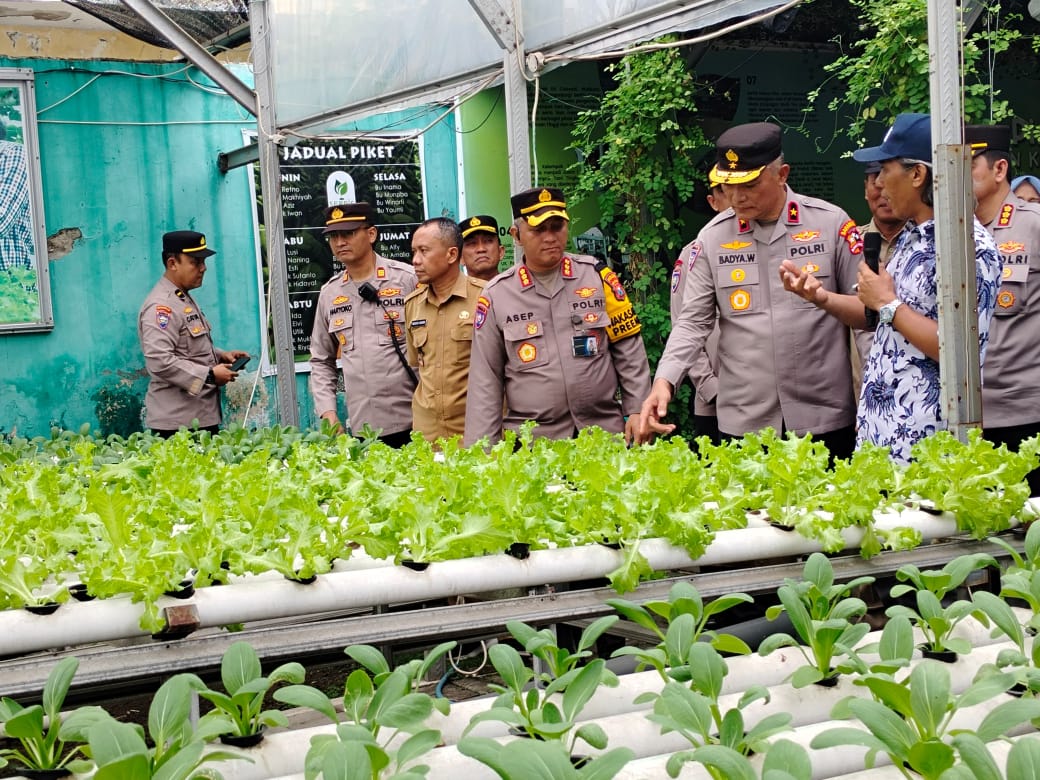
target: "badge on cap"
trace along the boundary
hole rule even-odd
[[[481,222],[478,217],[474,217],[470,219],[469,224],[470,227],[475,227],[480,226]]]

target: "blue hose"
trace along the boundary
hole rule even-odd
[[[439,681],[435,689],[435,698],[445,698],[443,691],[444,686],[451,676],[455,674],[455,668],[449,668]]]

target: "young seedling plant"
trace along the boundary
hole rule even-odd
[[[474,716],[463,733],[467,733],[479,723],[488,720],[507,723],[521,733],[536,740],[556,740],[564,742],[571,753],[579,739],[600,750],[606,748],[607,736],[599,724],[587,723],[577,727],[578,717],[600,684],[613,687],[619,684],[616,675],[609,671],[603,659],[595,659],[584,664],[597,638],[619,618],[615,614],[597,619],[583,631],[574,652],[558,646],[554,633],[548,629],[538,631],[519,621],[508,621],[507,628],[532,656],[544,663],[548,671],[539,673],[525,664],[519,652],[506,642],[498,643],[489,650],[489,658],[502,680],[502,685],[492,684],[491,688],[500,694],[489,709]]]
[[[917,609],[898,604],[886,608],[888,617],[905,616],[922,632],[925,642],[921,649],[935,653],[950,652],[960,654],[970,653],[971,645],[969,640],[952,636],[953,631],[960,622],[974,613],[982,622],[987,623],[984,615],[970,600],[957,600],[944,607],[943,599],[963,585],[971,573],[981,568],[998,565],[993,557],[985,554],[974,554],[956,557],[941,569],[922,571],[913,564],[904,565],[897,570],[896,577],[901,582],[891,588],[891,597],[897,598],[910,593],[914,593]]]
[[[856,647],[871,629],[866,622],[851,622],[867,612],[865,601],[847,594],[859,586],[872,583],[875,578],[867,576],[857,578],[845,584],[835,584],[832,563],[822,553],[813,553],[805,563],[802,580],[796,581],[787,578],[777,592],[781,604],[767,608],[766,617],[773,621],[782,611],[788,614],[798,638],[785,633],[772,634],[760,643],[759,654],[765,656],[781,647],[796,647],[808,664],[797,669],[792,676],[791,683],[796,688],[831,679],[837,674],[866,670],[865,666],[856,653]],[[835,661],[844,657],[843,663]]]
[[[959,696],[952,695],[949,667],[939,662],[926,659],[913,668],[906,680],[898,682],[887,676],[867,676],[858,681],[869,689],[873,698],[847,697],[835,706],[831,716],[836,719],[855,718],[868,730],[846,727],[828,729],[812,739],[811,748],[820,749],[842,745],[860,745],[867,748],[866,768],[873,768],[878,753],[887,754],[894,765],[909,779],[911,770],[927,780],[949,780],[948,772],[960,761],[971,777],[981,780],[1001,780],[1001,775],[986,744],[1003,737],[1017,726],[1040,716],[1040,701],[1033,699],[1014,699],[998,705],[985,716],[974,730],[951,729],[951,720],[958,711],[987,701],[1007,691],[1016,681],[1011,674],[992,674],[978,679]],[[960,770],[956,777],[966,776]]]
[[[789,713],[774,713],[761,718],[748,730],[742,711],[756,701],[769,702],[769,691],[761,685],[750,686],[740,697],[736,707],[723,712],[720,701],[724,679],[729,669],[719,652],[706,643],[695,643],[690,648],[684,672],[689,684],[673,681],[667,682],[660,693],[648,692],[636,697],[636,703],[653,702],[653,711],[647,718],[662,726],[662,733],[677,732],[695,748],[675,753],[668,759],[667,770],[670,777],[678,777],[684,763],[697,760],[697,750],[708,745],[724,746],[742,757],[765,750],[767,738],[788,729],[793,716]],[[713,777],[724,780],[730,776],[709,765],[708,770]]]
[[[620,648],[613,653],[614,657],[630,655],[636,658],[640,668],[652,667],[660,674],[664,682],[674,679],[681,682],[688,680],[688,660],[690,648],[704,636],[710,645],[720,652],[745,655],[751,652],[750,647],[742,640],[730,634],[716,632],[707,628],[708,622],[714,617],[739,604],[753,602],[753,597],[743,593],[727,594],[705,605],[697,589],[689,582],[678,582],[670,590],[666,601],[650,601],[641,605],[622,599],[611,599],[607,601],[622,617],[656,634],[660,641],[651,648],[628,646]],[[659,620],[666,621],[666,627],[662,630]]]
[[[42,704],[35,704],[25,707],[7,697],[0,699],[0,719],[8,739],[16,741],[19,746],[0,749],[0,767],[5,767],[12,760],[27,770],[59,770],[66,769],[70,772],[87,772],[93,764],[83,756],[83,746],[87,741],[83,732],[103,711],[97,707],[82,707],[65,718],[61,717],[61,709],[79,663],[75,657],[68,657],[59,662],[49,674],[42,693]]]
[[[312,780],[320,775],[326,780],[414,780],[425,777],[429,767],[415,763],[442,741],[440,731],[425,726],[434,709],[446,715],[449,707],[447,699],[435,699],[416,690],[434,662],[455,646],[455,642],[447,642],[437,646],[421,659],[416,659],[393,669],[380,651],[372,646],[360,645],[348,647],[344,652],[363,667],[350,672],[346,680],[343,699],[343,715],[339,714],[327,695],[312,686],[292,685],[278,689],[273,695],[276,700],[293,706],[310,708],[324,715],[336,725],[336,733],[314,736],[305,758],[305,779]],[[401,735],[409,735],[395,747],[391,744]]]
[[[221,679],[226,693],[209,689],[199,691],[199,695],[212,703],[215,708],[201,718],[200,723],[212,727],[216,733],[233,737],[261,736],[265,726],[288,726],[288,720],[284,713],[278,710],[263,710],[264,698],[273,686],[282,682],[300,684],[304,681],[305,671],[301,664],[294,662],[284,664],[278,667],[268,676],[263,676],[260,661],[254,649],[246,642],[234,642],[226,651],[221,662]]]

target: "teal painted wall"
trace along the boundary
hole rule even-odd
[[[216,164],[218,153],[242,147],[242,129],[256,129],[253,118],[194,68],[171,64],[0,58],[0,67],[30,68],[36,72],[36,95],[46,229],[49,236],[65,228],[83,233],[69,254],[49,262],[55,328],[49,333],[0,335],[0,431],[31,435],[46,434],[52,424],[75,429],[84,423],[99,428],[96,394],[102,389],[123,391],[127,407],[142,399],[148,382],[135,332],[140,303],[161,274],[160,241],[162,232],[175,229],[200,229],[217,252],[196,298],[212,324],[217,346],[245,349],[259,355],[261,340],[252,197],[247,167],[220,174]],[[426,134],[427,204],[431,214],[455,213],[457,200],[454,129],[450,116]],[[249,421],[261,424],[276,423],[275,381],[271,378],[260,383]],[[240,379],[225,398],[232,418],[244,408],[251,387]],[[313,416],[304,374],[298,377],[301,424],[310,425]],[[419,129],[433,121],[431,117],[414,111],[394,129]],[[118,397],[115,408],[99,410],[110,423],[122,416]],[[239,66],[235,74],[251,83],[250,73]],[[137,407],[127,409],[122,419],[137,414]]]

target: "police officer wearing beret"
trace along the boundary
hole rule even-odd
[[[815,439],[823,440],[834,457],[845,457],[853,450],[855,408],[849,359],[850,336],[846,326],[784,291],[778,274],[781,261],[791,261],[814,274],[830,291],[852,292],[862,246],[856,225],[843,210],[827,202],[797,194],[786,185],[790,166],[783,161],[780,128],[770,123],[751,123],[730,128],[717,139],[715,172],[732,207],[703,228],[690,253],[687,288],[681,312],[659,364],[653,390],[643,405],[644,433],[670,433],[675,426],[661,423],[676,384],[712,331],[718,310],[720,339],[717,409],[721,434],[735,437],[770,426],[779,432],[812,433]]]
[[[1028,202],[1012,192],[1010,161],[1011,130],[1008,126],[970,125],[965,128],[965,142],[970,144],[973,156],[971,172],[976,203],[975,215],[993,237],[1003,263],[1002,277],[990,328],[982,391],[984,437],[1015,451],[1021,442],[1040,433],[1040,205]],[[1028,477],[1032,496],[1040,496],[1040,470],[1035,470]]]
[[[414,270],[407,264],[382,257],[373,250],[378,236],[375,212],[367,202],[334,205],[326,210],[324,232],[335,259],[345,267],[320,289],[310,344],[311,360],[310,389],[317,414],[339,429],[336,401],[338,360],[341,364],[350,429],[357,435],[364,425],[381,432],[380,439],[391,446],[401,446],[410,441],[412,418],[411,404],[417,378],[405,355],[404,308],[405,297],[418,286]]]
[[[229,367],[237,358],[249,356],[242,350],[221,351],[214,347],[209,322],[189,292],[202,285],[207,259],[216,253],[207,246],[205,235],[195,231],[181,230],[163,234],[162,257],[165,273],[146,298],[139,312],[138,334],[150,379],[145,399],[146,425],[165,439],[183,427],[194,427],[216,434],[221,420],[220,387],[234,380],[238,374]]]
[[[573,437],[581,428],[595,425],[615,434],[624,432],[627,440],[638,440],[639,403],[649,389],[649,368],[638,321],[627,295],[612,269],[591,257],[566,253],[569,219],[563,192],[555,187],[529,189],[511,197],[514,222],[511,233],[523,250],[523,262],[501,273],[486,286],[476,308],[465,426],[466,445],[487,436],[492,442],[501,438],[503,427],[516,430],[526,419],[538,422],[533,435],[557,439]],[[615,399],[620,386],[620,403]]]
[[[497,275],[499,266],[505,254],[505,249],[500,240],[498,223],[494,217],[487,215],[477,215],[460,221],[458,225],[463,239],[462,264],[470,277],[488,282]]]

